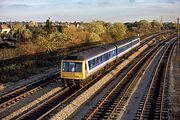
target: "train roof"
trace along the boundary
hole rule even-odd
[[[92,48],[89,49],[81,52],[75,53],[70,55],[63,59],[66,60],[86,60],[94,57],[95,56],[99,55],[108,51],[112,49],[114,49],[117,47],[115,46],[120,46],[129,42],[138,38],[139,37],[132,36],[134,37],[127,38],[114,43],[103,45],[102,45]]]
[[[113,45],[109,44],[105,45],[102,45],[92,48],[89,49],[84,51],[73,54],[70,55],[65,58],[64,60],[86,60],[98,55],[108,51],[112,49],[113,49],[117,48]]]
[[[116,46],[120,46],[125,44],[129,42],[138,38],[140,37],[135,36],[131,36],[133,37],[126,38],[122,40],[118,41],[114,43],[111,43]]]

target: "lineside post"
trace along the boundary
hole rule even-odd
[[[177,40],[180,45],[179,36],[179,18],[177,18]]]

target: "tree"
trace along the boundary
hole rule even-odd
[[[168,30],[176,30],[177,29],[176,26],[177,26],[176,23],[168,22],[167,23],[163,23],[164,28]]]
[[[86,42],[90,42],[89,38],[90,34],[88,31],[79,31],[78,34],[79,44],[81,42],[82,43]]]
[[[34,29],[33,28],[32,34],[33,32],[33,39],[36,40],[36,39],[39,35],[43,35],[47,34],[45,30],[44,32],[44,29],[42,27],[38,27]]]
[[[50,18],[46,20],[45,30],[46,30],[48,34],[54,32],[55,32],[55,28],[53,26],[51,20],[50,22]]]
[[[105,29],[104,24],[106,24],[102,21],[94,21],[89,23],[89,28],[88,28],[90,32],[95,33],[100,35],[101,34],[105,32]]]
[[[95,33],[91,33],[89,38],[89,42],[97,42],[101,40],[100,36],[99,35]]]
[[[11,33],[13,36],[14,37],[18,39],[19,41],[23,42],[31,40],[32,36],[32,34],[29,29],[26,29],[26,26],[21,24],[16,24],[13,28],[11,32]]]
[[[38,27],[38,23],[34,21],[30,21],[28,24],[28,27]]]
[[[154,19],[151,23],[152,29],[153,32],[157,32],[161,30],[163,26],[161,23],[155,20]]]
[[[62,25],[58,25],[57,28],[58,31],[62,33],[64,32],[64,29]]]
[[[151,24],[146,20],[140,20],[139,22],[135,22],[135,26],[137,27],[137,32],[141,35],[143,35],[149,33],[151,29]]]
[[[25,40],[30,40],[32,38],[32,34],[29,29],[24,29],[26,30],[23,30],[22,34],[22,38]]]
[[[107,29],[107,30],[110,34],[114,40],[118,40],[123,38],[125,36],[123,35],[127,35],[126,34],[127,27],[122,23],[115,23],[113,24],[108,26]]]
[[[72,39],[67,35],[63,33],[55,32],[52,33],[44,35],[39,35],[37,39],[39,45],[43,47],[43,49],[44,47],[46,51],[51,52],[59,48],[63,47],[63,43]]]
[[[64,28],[64,33],[70,36],[71,36],[73,41],[77,41],[78,37],[78,33],[77,29],[74,25],[70,25],[69,27]]]
[[[137,29],[134,23],[125,23],[125,24],[127,27],[128,31],[133,32],[137,30]]]

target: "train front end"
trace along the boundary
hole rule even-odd
[[[76,86],[80,86],[81,82],[81,81],[85,79],[85,61],[82,60],[72,59],[67,58],[61,61],[61,79],[64,85],[70,87],[75,85]]]

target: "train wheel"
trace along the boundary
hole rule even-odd
[[[76,83],[76,86],[80,88],[81,88],[85,85],[84,84],[82,80],[78,80]]]
[[[67,85],[69,88],[73,88],[73,87],[72,83],[68,82]]]

